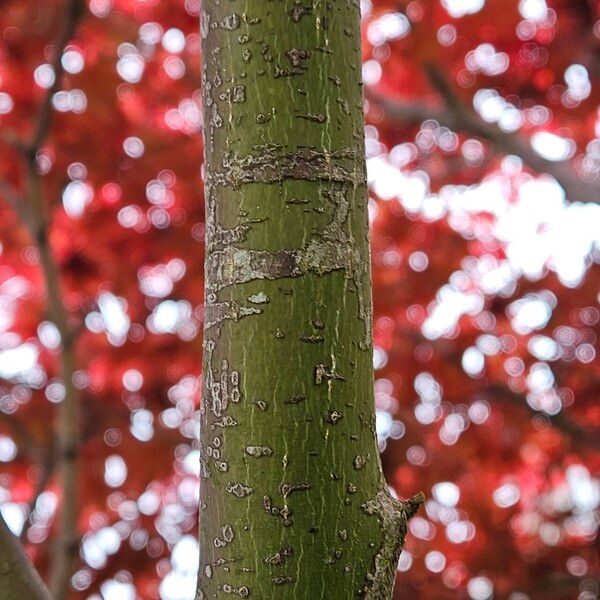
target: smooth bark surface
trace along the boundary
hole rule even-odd
[[[369,249],[361,86],[360,11],[359,0],[205,0],[202,18],[206,208],[206,291],[201,450],[201,559],[198,598],[314,599],[389,598],[408,518],[417,508],[421,499],[403,503],[391,499],[382,477],[374,427]]]

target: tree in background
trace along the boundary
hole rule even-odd
[[[363,2],[363,74],[368,102],[366,140],[373,250],[375,391],[379,442],[388,482],[402,498],[426,490],[426,511],[412,519],[399,567],[396,597],[429,598],[591,599],[597,596],[596,512],[598,507],[598,360],[598,126],[598,7],[590,1],[492,0]],[[65,3],[2,1],[0,15],[0,167],[1,181],[0,254],[0,443],[2,512],[47,581],[61,527],[63,454],[55,452],[60,436],[51,424],[69,392],[62,379],[65,347],[73,346],[73,390],[80,406],[78,504],[75,514],[78,543],[61,544],[72,573],[72,598],[144,597],[192,598],[195,582],[199,388],[198,379],[203,319],[201,255],[205,233],[197,164],[202,152],[198,17],[199,1],[92,0],[62,53],[55,42],[65,23]],[[32,142],[46,98],[53,118],[33,161],[43,194],[46,236],[36,236],[11,205],[24,198],[32,180],[17,141]],[[72,338],[57,330],[45,284],[44,238],[62,280],[61,299]],[[60,89],[51,89],[63,67]]]

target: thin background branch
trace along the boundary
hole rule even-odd
[[[572,441],[574,445],[583,450],[588,449],[600,451],[600,436],[598,432],[580,425],[567,417],[562,411],[552,415],[545,412],[539,411],[530,406],[522,395],[514,392],[507,387],[493,383],[484,390],[484,394],[491,400],[497,403],[502,403],[526,410],[530,413],[532,417],[542,417],[547,420],[554,428],[564,434]]]
[[[579,423],[562,412],[555,415],[551,415],[543,411],[537,410],[528,404],[525,395],[513,391],[506,385],[498,383],[490,383],[477,392],[476,397],[484,397],[497,405],[502,404],[520,409],[529,413],[532,418],[536,417],[545,419],[559,432],[569,440],[572,445],[582,451],[591,449],[600,450],[600,437],[597,430]],[[446,362],[451,363],[459,362],[462,351],[454,348],[449,351],[447,344],[438,344],[436,350]],[[432,343],[431,340],[427,340],[420,334],[411,334],[410,337],[414,344],[425,342]],[[449,398],[450,401],[459,402],[457,398]]]
[[[49,317],[60,333],[62,344],[59,359],[65,393],[63,401],[58,405],[55,426],[56,447],[54,460],[43,461],[41,474],[37,492],[42,493],[54,465],[58,474],[62,497],[57,536],[51,557],[49,581],[54,600],[67,600],[69,593],[69,583],[79,544],[78,527],[79,506],[78,501],[78,471],[77,467],[80,438],[80,401],[78,392],[73,383],[75,364],[74,346],[77,332],[69,325],[69,313],[62,299],[60,280],[60,270],[49,243],[50,224],[43,196],[42,178],[37,169],[37,156],[51,130],[53,117],[52,97],[62,88],[64,72],[62,57],[66,47],[73,37],[85,9],[84,0],[67,0],[62,10],[60,31],[54,44],[54,56],[53,65],[55,80],[44,96],[34,121],[34,130],[29,142],[14,140],[13,145],[22,154],[26,178],[22,196],[5,182],[0,185],[0,192],[14,208],[24,226],[28,229],[39,252],[40,264],[46,287]]]
[[[485,121],[459,98],[446,77],[436,66],[427,65],[426,69],[430,82],[442,101],[442,106],[438,107],[427,103],[407,102],[382,96],[370,88],[366,88],[366,96],[369,101],[381,108],[389,121],[404,125],[411,124],[420,124],[425,121],[431,119],[457,132],[462,132],[487,141],[498,153],[514,155],[520,158],[524,164],[536,172],[551,175],[563,188],[568,200],[589,203],[600,203],[600,182],[587,181],[578,174],[570,161],[549,161],[538,154],[522,134],[506,132],[497,125]]]

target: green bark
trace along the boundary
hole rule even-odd
[[[362,103],[359,0],[205,0],[202,18],[206,209],[206,290],[201,449],[201,559],[198,599],[245,597],[260,599],[382,599],[391,597],[395,570],[409,516],[418,508],[419,499],[401,504],[390,497],[382,475],[375,437],[371,334],[371,298]]]

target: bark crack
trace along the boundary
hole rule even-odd
[[[266,144],[253,147],[253,153],[245,156],[238,156],[230,152],[222,158],[222,171],[213,170],[206,178],[206,186],[239,188],[243,185],[253,183],[262,183],[267,184],[280,183],[288,179],[352,184],[356,186],[364,184],[363,174],[354,168],[348,168],[339,162],[343,160],[349,161],[352,166],[358,164],[356,151],[350,148],[346,148],[332,152],[299,146],[295,152],[285,152],[284,146],[277,144]]]

